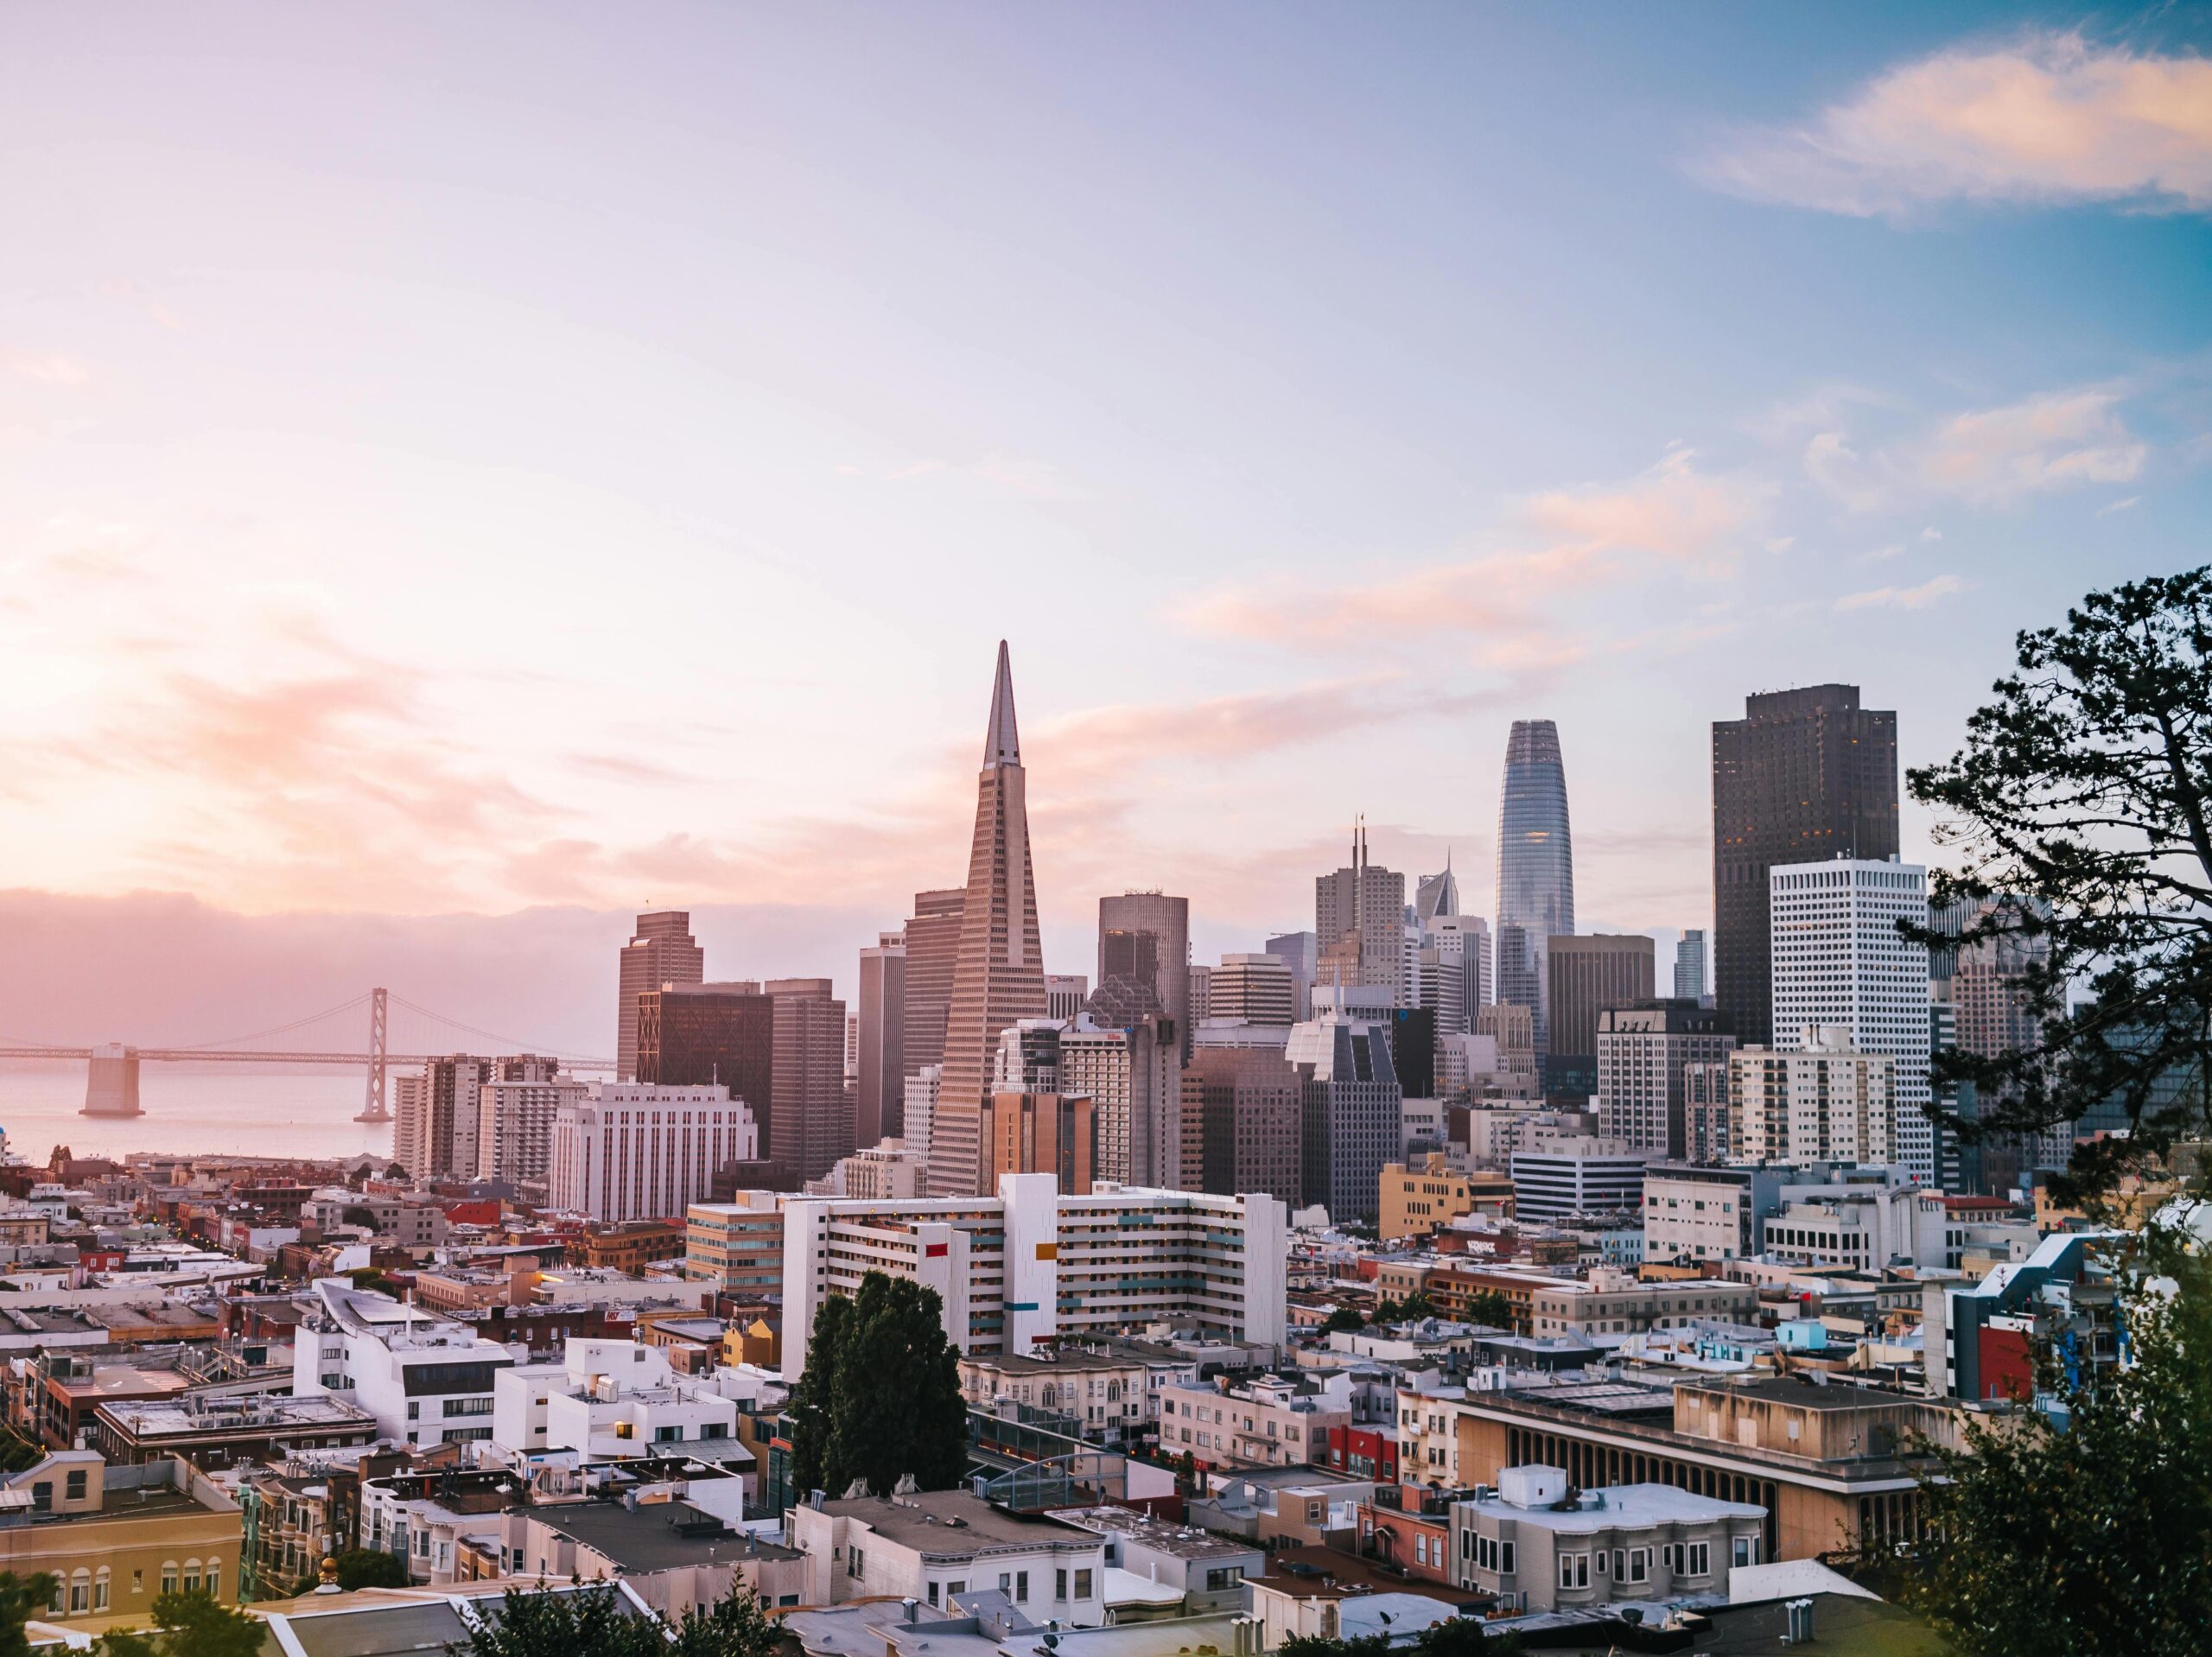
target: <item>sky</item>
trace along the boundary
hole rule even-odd
[[[1050,970],[1089,971],[1097,896],[1132,886],[1189,894],[1198,959],[1312,922],[1312,889],[1365,815],[1374,860],[1416,875],[1452,859],[1468,910],[1492,907],[1498,773],[1514,717],[1559,721],[1585,930],[1710,925],[1709,727],[1754,690],[1843,679],[1897,714],[1907,765],[1949,753],[2021,628],[2053,623],[2083,591],[2203,562],[2212,469],[2212,70],[2208,13],[1935,6],[376,6],[232,5],[0,8],[0,983],[17,1037],[177,1040],[281,1021],[378,981],[455,1015],[604,1051],[617,942],[636,908],[693,907],[714,976],[828,973],[849,992],[857,949],[964,868],[996,641],[1011,644]],[[1906,807],[1906,855],[1929,854],[1930,823]]]

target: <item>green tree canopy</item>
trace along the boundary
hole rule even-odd
[[[508,1590],[495,1616],[486,1616],[465,1641],[446,1647],[449,1657],[773,1657],[782,1644],[781,1625],[769,1616],[751,1589],[739,1583],[721,1601],[690,1610],[673,1628],[658,1618],[636,1614],[614,1587],[595,1585],[562,1591]]]
[[[1343,1304],[1332,1311],[1320,1327],[1325,1333],[1357,1330],[1366,1326],[1366,1319],[1356,1306]]]
[[[875,1495],[888,1495],[909,1475],[923,1490],[949,1489],[960,1483],[967,1461],[966,1412],[959,1385],[957,1353],[943,1331],[940,1296],[908,1279],[869,1272],[851,1300],[833,1297],[817,1311],[805,1368],[789,1402],[795,1478],[801,1489],[820,1489],[838,1496],[857,1481]]]
[[[1947,762],[1908,771],[1911,795],[1936,810],[1938,843],[1956,849],[1960,868],[1936,875],[1934,904],[1963,903],[1974,914],[1958,942],[2003,951],[2036,1038],[2005,1054],[1939,1053],[1934,1067],[1939,1096],[1960,1081],[1973,1083],[1973,1116],[1935,1107],[1966,1140],[2021,1135],[2075,1121],[2098,1108],[2123,1118],[2130,1133],[2080,1146],[2059,1194],[2073,1197],[2109,1188],[2123,1172],[2212,1127],[2212,566],[2089,594],[2057,625],[2018,635],[2018,670],[1995,682],[1993,701],[1970,716],[1965,746]],[[1952,942],[1933,930],[1905,929],[1938,948]]]
[[[152,1614],[156,1631],[153,1634],[118,1631],[104,1635],[97,1647],[101,1657],[259,1657],[269,1630],[263,1620],[223,1604],[202,1590],[188,1593],[163,1593],[154,1601]]]
[[[2133,1278],[2120,1306],[2133,1363],[2127,1368],[2088,1368],[2071,1381],[2048,1351],[2042,1353],[2042,1385],[2063,1409],[2058,1417],[2032,1410],[1969,1419],[1962,1451],[1937,1449],[1922,1492],[1934,1533],[1922,1575],[1907,1575],[1903,1597],[1946,1635],[1960,1657],[2177,1657],[2204,1652],[2212,1622],[2212,1280],[2202,1250],[2186,1248],[2177,1233],[2155,1224],[2130,1245],[2122,1266]]]
[[[28,1657],[30,1648],[25,1630],[28,1622],[45,1615],[52,1603],[57,1579],[51,1572],[23,1576],[10,1571],[0,1573],[0,1657]]]
[[[1510,1302],[1503,1292],[1494,1290],[1485,1290],[1470,1295],[1465,1321],[1488,1327],[1510,1330],[1515,1326],[1515,1314]]]
[[[338,1586],[348,1591],[363,1588],[408,1586],[409,1580],[408,1566],[397,1556],[385,1550],[356,1548],[338,1553],[334,1559]]]

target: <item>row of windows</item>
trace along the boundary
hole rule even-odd
[[[57,1572],[49,1607],[52,1616],[69,1616],[105,1613],[111,1609],[111,1571],[103,1565],[96,1571],[80,1567],[65,1576]],[[204,1590],[212,1597],[220,1597],[222,1569],[220,1559],[193,1559],[182,1562],[165,1561],[161,1569],[159,1591],[162,1594],[190,1593]],[[144,1571],[132,1570],[130,1592],[135,1597],[145,1593]]]

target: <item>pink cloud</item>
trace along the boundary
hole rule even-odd
[[[1901,215],[1929,204],[1948,201],[2029,203],[2113,202],[2159,210],[2202,212],[2212,208],[2212,60],[2093,46],[2078,33],[2039,31],[2004,47],[1955,48],[1890,70],[1802,126],[1738,132],[1694,162],[1692,170],[1710,186],[1749,198],[1857,216]]]
[[[1965,590],[1967,583],[1954,575],[1940,575],[1913,587],[1886,586],[1880,588],[1851,594],[1839,598],[1834,606],[1838,612],[1848,612],[1868,608],[1924,609],[1948,596]]]
[[[1760,519],[1772,490],[1754,479],[1700,472],[1694,451],[1676,448],[1649,470],[1626,482],[1544,492],[1520,502],[1515,513],[1521,529],[1542,543],[1534,550],[1500,551],[1347,581],[1287,587],[1230,587],[1202,595],[1184,606],[1178,619],[1197,632],[1290,645],[1369,645],[1376,638],[1460,632],[1483,635],[1484,664],[1511,673],[1568,665],[1586,654],[1580,641],[1548,632],[1541,617],[1546,600],[1568,590],[1669,568],[1694,575],[1721,574],[1732,566],[1739,538]]]

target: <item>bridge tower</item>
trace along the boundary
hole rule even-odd
[[[369,1047],[366,1097],[364,1111],[354,1119],[358,1122],[370,1124],[387,1123],[393,1121],[386,1105],[387,990],[381,987],[372,989],[371,1002]]]

